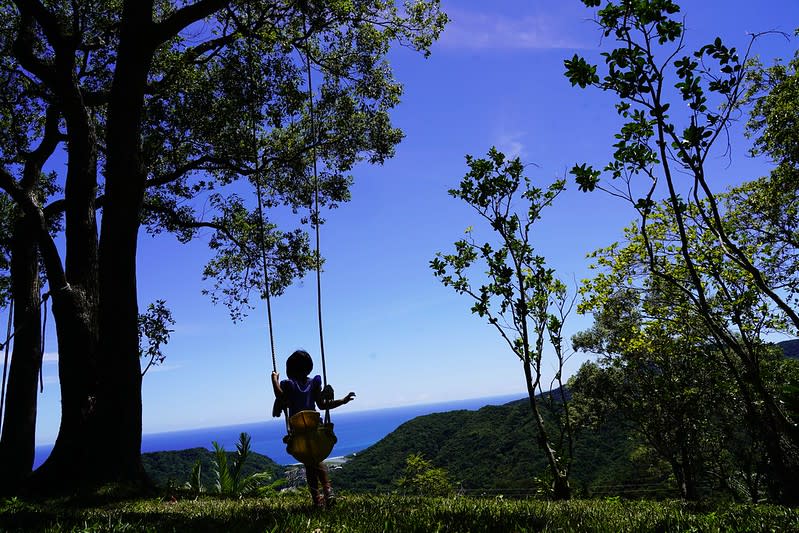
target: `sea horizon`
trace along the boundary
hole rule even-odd
[[[405,406],[386,407],[359,411],[332,411],[331,415],[338,441],[333,453],[333,457],[346,457],[357,453],[376,443],[404,423],[414,418],[428,414],[458,410],[476,410],[487,405],[501,405],[525,397],[524,393],[500,395]],[[281,465],[295,464],[296,460],[286,453],[282,439],[286,432],[285,419],[273,418],[261,421],[150,433],[143,433],[141,452],[145,453],[180,450],[201,447],[211,450],[214,440],[228,451],[233,451],[241,433],[246,431],[251,437],[251,450],[266,456]],[[34,468],[42,464],[53,448],[53,443],[36,445]]]

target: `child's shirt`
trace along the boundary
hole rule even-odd
[[[292,379],[283,380],[279,383],[289,407],[289,417],[303,410],[311,410],[315,411],[315,391],[320,391],[322,384],[321,376],[317,375],[303,384]]]

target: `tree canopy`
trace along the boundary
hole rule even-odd
[[[310,205],[311,190],[318,189],[323,206],[347,201],[351,168],[359,161],[383,162],[403,135],[390,124],[388,111],[398,103],[401,90],[385,58],[391,45],[407,46],[426,55],[447,20],[436,2],[352,2],[201,0],[180,3],[168,0],[99,0],[73,1],[5,0],[0,3],[0,126],[0,187],[10,199],[42,261],[57,325],[63,420],[53,453],[33,479],[41,484],[143,479],[140,457],[141,419],[141,378],[136,281],[136,245],[140,226],[153,233],[171,231],[185,243],[201,228],[211,228],[210,246],[217,253],[206,268],[210,296],[229,305],[234,319],[245,313],[253,291],[262,295],[266,288],[255,272],[266,269],[272,280],[270,292],[278,294],[313,263],[302,228],[280,229],[268,219],[268,210],[282,206],[298,211]],[[47,161],[64,153],[66,172],[49,178],[42,173]],[[53,226],[63,219],[64,253],[55,245]],[[257,184],[266,214],[254,211],[251,186]],[[310,179],[312,164],[319,164],[318,183]]]
[[[617,46],[603,53],[604,71],[577,54],[564,62],[567,77],[574,86],[599,88],[616,96],[615,108],[623,123],[613,145],[613,158],[601,171],[584,162],[571,168],[581,191],[602,190],[626,201],[639,215],[637,223],[626,232],[630,246],[615,245],[602,252],[600,260],[616,280],[601,288],[610,279],[599,275],[593,287],[607,298],[627,280],[640,275],[647,279],[647,288],[668,286],[668,293],[700,319],[727,370],[734,376],[751,418],[757,425],[771,463],[771,496],[787,502],[794,498],[791,479],[796,478],[799,428],[768,385],[761,368],[763,334],[774,331],[799,332],[799,318],[795,306],[795,272],[791,262],[795,249],[788,238],[796,231],[790,227],[794,185],[774,197],[779,205],[767,207],[759,190],[766,194],[796,180],[781,139],[790,139],[792,134],[779,135],[780,128],[791,125],[792,119],[780,120],[774,110],[791,112],[781,95],[792,93],[790,71],[779,67],[765,71],[749,60],[752,46],[763,35],[754,35],[742,51],[717,39],[693,51],[686,50],[680,7],[671,0],[645,2],[584,0],[586,7],[600,7],[595,18],[604,36]],[[783,162],[768,179],[761,179],[726,195],[718,185],[706,162],[723,148],[723,141],[738,114],[754,99],[750,130],[756,135],[755,152],[764,152]],[[677,317],[683,314],[670,307]]]

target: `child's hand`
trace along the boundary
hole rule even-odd
[[[279,373],[277,372],[272,372],[271,377],[273,382],[278,383],[279,381]]]
[[[356,395],[355,394],[354,392],[349,392],[343,399],[343,401],[344,403],[348,403],[354,399]]]

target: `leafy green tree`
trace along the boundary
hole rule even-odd
[[[485,242],[479,245],[472,236],[472,228],[467,229],[467,237],[455,243],[455,252],[451,254],[438,253],[430,263],[432,270],[445,286],[451,286],[457,293],[469,296],[473,301],[472,312],[487,319],[521,361],[531,409],[538,432],[538,441],[546,456],[553,479],[553,494],[556,499],[568,499],[571,493],[568,480],[573,448],[567,401],[561,379],[565,356],[562,343],[562,326],[571,306],[567,298],[565,285],[555,278],[553,270],[546,266],[545,258],[535,253],[532,243],[532,226],[565,188],[565,180],[556,180],[544,189],[534,186],[529,178],[522,175],[524,168],[518,158],[507,160],[505,155],[492,148],[485,159],[466,158],[470,169],[457,188],[449,191],[449,195],[467,202],[495,233],[498,243]],[[545,395],[549,400],[559,402],[562,410],[559,427],[559,439],[551,434],[545,423],[540,404],[544,400],[542,387],[544,346],[549,339],[557,358],[557,369],[554,381],[559,385],[558,391]],[[470,277],[476,277],[470,270],[477,265],[485,266],[487,280],[478,287],[473,286]],[[524,205],[527,211],[519,213],[513,210],[518,205]]]
[[[346,201],[350,170],[360,159],[378,163],[391,156],[402,132],[391,126],[387,113],[398,101],[400,89],[384,59],[395,42],[426,53],[446,21],[435,0],[409,3],[403,8],[392,2],[328,2],[200,0],[190,3],[165,0],[101,0],[73,1],[1,0],[0,45],[5,98],[0,123],[15,126],[2,132],[18,145],[3,144],[0,187],[31,224],[29,242],[36,242],[51,292],[59,346],[62,414],[60,431],[51,455],[32,480],[43,487],[69,483],[141,480],[141,382],[136,285],[136,244],[141,225],[153,232],[174,231],[185,242],[201,228],[212,228],[211,247],[221,253],[207,271],[223,284],[214,288],[235,307],[248,304],[248,292],[267,290],[252,274],[260,267],[274,272],[273,295],[311,265],[302,230],[280,232],[268,220],[262,226],[245,201],[231,194],[236,180],[263,186],[261,202],[267,210],[281,205],[298,210],[310,204],[309,163],[318,158],[321,165],[319,188],[322,205]],[[37,199],[29,192],[41,187],[41,172],[23,172],[21,154],[28,154],[42,164],[59,148],[66,152],[66,173],[58,177],[64,192]],[[63,255],[49,231],[52,220],[62,216],[65,223]],[[313,117],[303,63],[308,60],[317,80]],[[207,204],[215,210],[203,219],[190,206]],[[266,257],[252,252],[265,246]],[[96,210],[103,209],[99,230]]]
[[[586,362],[569,382],[577,409],[585,409],[600,420],[617,413],[636,430],[661,459],[669,464],[682,497],[688,500],[698,500],[702,495],[700,487],[713,481],[708,473],[712,459],[720,455],[726,436],[720,422],[726,418],[740,419],[744,414],[742,406],[735,398],[735,387],[730,376],[716,362],[700,319],[680,314],[672,299],[674,294],[655,293],[652,287],[647,294],[642,295],[630,289],[621,291],[602,302],[602,307],[594,311],[595,323],[590,329],[576,334],[572,339],[575,349],[601,355],[598,362]],[[682,306],[682,310],[690,312],[690,307]]]
[[[799,301],[799,251],[799,153],[796,124],[799,118],[799,51],[787,65],[780,62],[767,69],[754,60],[749,71],[750,84],[746,95],[752,106],[746,134],[754,140],[752,156],[768,157],[776,165],[769,174],[734,188],[723,199],[730,233],[734,234],[774,286],[785,296],[788,303],[795,307]]]
[[[426,496],[451,496],[455,491],[446,469],[435,467],[420,454],[412,454],[407,457],[403,475],[394,482],[398,489],[402,493]]]
[[[706,170],[706,161],[719,151],[718,143],[747,100],[748,58],[752,42],[743,54],[718,39],[686,55],[679,5],[670,0],[622,0],[618,2],[583,0],[587,7],[602,7],[597,13],[597,21],[604,36],[614,39],[619,46],[603,54],[607,71],[601,77],[596,66],[577,55],[565,61],[566,75],[573,84],[583,88],[592,86],[617,95],[616,110],[625,122],[616,136],[612,161],[599,171],[584,163],[571,170],[582,190],[602,189],[629,202],[640,215],[638,227],[647,270],[676,288],[695,309],[715,343],[723,346],[730,372],[737,372],[737,381],[763,431],[774,476],[780,477],[779,499],[794,499],[791,480],[799,474],[799,468],[793,450],[799,447],[799,427],[789,416],[763,381],[759,368],[760,348],[751,335],[740,335],[751,326],[743,320],[756,299],[795,331],[799,330],[799,317],[793,305],[796,294],[771,272],[769,264],[758,260],[764,256],[752,254],[746,237],[741,238],[727,222],[724,205]],[[652,228],[658,199],[665,198],[669,208],[658,212],[668,219],[674,248],[665,255],[655,242],[661,237]],[[726,298],[722,291],[733,288],[738,294],[748,294],[741,306],[735,298]],[[705,246],[694,247],[692,232],[701,231]],[[612,182],[600,181],[603,170],[610,175]],[[679,273],[671,270],[679,256]],[[724,312],[720,312],[719,300],[726,302]]]
[[[626,228],[626,245],[616,243],[593,254],[600,271],[584,284],[580,312],[595,312],[597,327],[576,337],[576,345],[607,357],[600,363],[621,389],[608,396],[620,395],[628,415],[635,411],[643,424],[656,426],[659,420],[648,420],[645,413],[664,412],[694,420],[689,426],[702,439],[694,439],[693,453],[711,457],[713,453],[702,452],[703,443],[714,444],[720,434],[730,445],[726,450],[735,455],[734,471],[721,464],[715,469],[723,483],[739,474],[748,479],[749,494],[756,496],[759,476],[766,476],[772,498],[783,497],[788,481],[783,470],[791,468],[792,446],[783,439],[775,439],[773,420],[769,418],[768,406],[758,400],[764,393],[781,406],[786,376],[781,368],[780,359],[763,339],[767,332],[778,330],[784,326],[781,312],[763,303],[757,291],[734,265],[720,260],[714,237],[692,218],[689,206],[686,216],[694,222],[689,226],[691,252],[706,284],[713,315],[757,361],[757,381],[764,390],[760,392],[746,372],[746,366],[727,345],[716,342],[694,303],[670,280],[684,280],[689,275],[682,260],[679,241],[667,203],[652,208],[649,225],[650,239],[645,241],[637,224]],[[632,385],[646,391],[650,387],[657,392],[636,405],[626,395]],[[667,274],[667,278],[654,275],[648,266],[650,254],[646,246],[651,246],[660,271]],[[677,442],[689,433],[682,432],[672,437],[668,431],[663,429],[649,433]],[[661,368],[669,378],[661,383]],[[693,399],[684,405],[677,398]],[[766,460],[752,460],[758,454]]]

